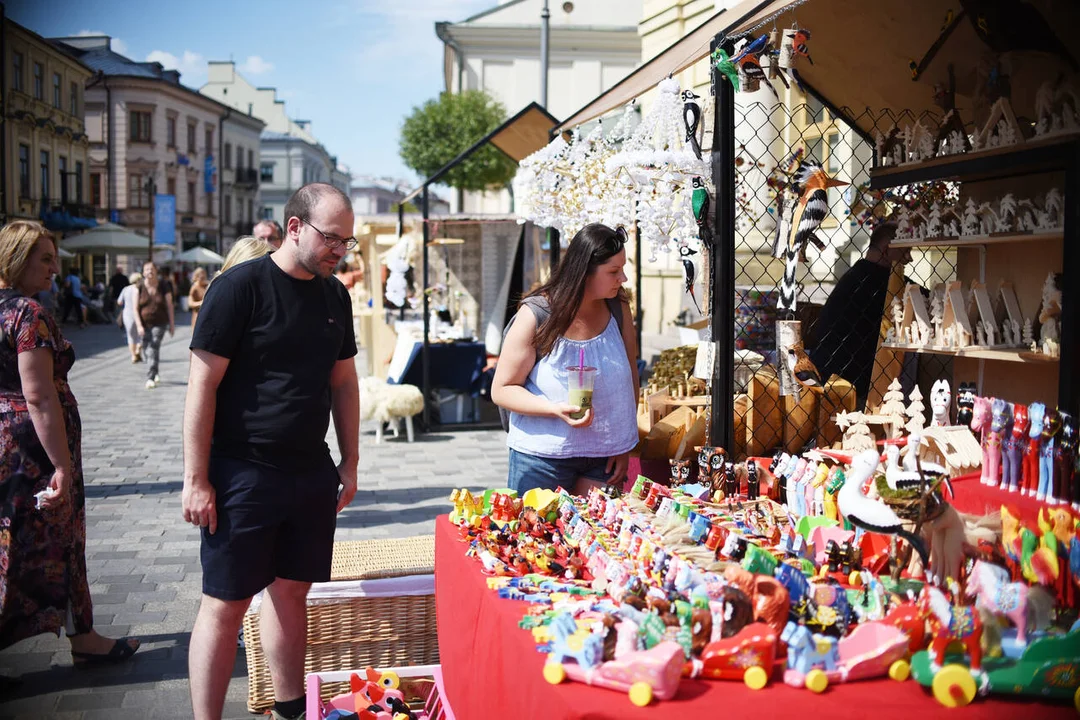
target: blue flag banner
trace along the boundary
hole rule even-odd
[[[216,178],[216,168],[214,164],[214,159],[212,155],[207,155],[204,166],[204,192],[208,194],[215,192]]]
[[[176,245],[176,195],[156,194],[154,200],[154,245]]]

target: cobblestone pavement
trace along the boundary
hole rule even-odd
[[[28,639],[0,653],[0,674],[21,676],[21,685],[0,700],[0,718],[126,719],[191,718],[187,676],[188,644],[201,590],[198,533],[181,519],[182,454],[181,427],[187,372],[188,320],[182,315],[175,338],[166,337],[162,352],[161,385],[154,391],[144,390],[145,365],[132,366],[119,330],[114,327],[64,328],[79,357],[70,377],[84,424],[83,453],[87,500],[87,559],[97,629],[108,636],[137,635],[143,647],[131,662],[116,667],[74,670],[67,641],[49,635]],[[447,497],[453,487],[496,487],[506,483],[505,435],[500,431],[418,434],[413,444],[392,437],[376,446],[373,425],[364,424],[361,434],[360,488],[355,500],[338,518],[337,540],[404,537],[432,532],[434,517],[448,509]],[[245,655],[240,649],[225,705],[226,718],[252,718],[246,709],[247,685]]]

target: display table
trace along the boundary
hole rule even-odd
[[[675,700],[642,708],[632,705],[626,694],[567,681],[555,687],[543,680],[542,669],[546,656],[536,651],[532,634],[517,627],[529,604],[500,598],[488,588],[477,559],[465,557],[466,545],[458,540],[458,529],[443,514],[436,519],[436,605],[440,657],[448,699],[458,718],[504,718],[545,720],[586,719],[752,717],[828,717],[832,720],[875,718],[925,719],[929,717],[1014,719],[1020,712],[1039,719],[1076,717],[1071,707],[996,696],[952,711],[941,706],[914,681],[899,683],[886,679],[832,686],[822,696],[773,680],[765,690],[753,691],[740,682],[683,680]]]

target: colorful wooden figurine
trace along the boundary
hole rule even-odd
[[[1041,587],[1031,587],[1022,582],[1011,582],[1008,570],[977,559],[966,582],[965,595],[975,599],[977,607],[983,608],[994,614],[1006,616],[1016,626],[1016,645],[1026,645],[1028,632],[1041,630],[1049,625],[1054,602],[1053,597]]]
[[[1012,415],[1008,412],[1009,403],[999,398],[991,398],[991,415],[990,426],[985,435],[984,464],[984,471],[993,482],[992,484],[1004,487],[1005,483],[1003,479],[1002,464],[1003,440],[1009,430]],[[991,467],[985,467],[988,460]]]
[[[699,661],[692,661],[684,666],[684,674],[690,677],[701,677],[713,679],[742,680],[749,688],[757,690],[765,687],[772,673],[777,653],[777,635],[774,629],[761,623],[751,623],[732,636],[711,642],[702,650]]]
[[[1043,403],[1031,403],[1028,409],[1029,422],[1028,437],[1028,443],[1025,450],[1023,470],[1023,486],[1020,494],[1034,496],[1039,486],[1040,472],[1039,453],[1046,409]]]
[[[1056,501],[1053,484],[1054,476],[1054,449],[1056,438],[1061,428],[1061,417],[1057,410],[1047,408],[1044,416],[1039,458],[1039,484],[1035,499],[1042,501],[1044,499],[1052,504]]]
[[[726,453],[722,447],[702,446],[697,448],[698,454],[698,482],[707,485],[710,489],[710,496],[722,491],[724,463],[726,462]]]
[[[784,252],[785,266],[781,283],[777,309],[794,313],[796,309],[797,273],[799,260],[805,258],[806,246],[811,242],[820,249],[824,249],[824,243],[815,235],[829,211],[827,191],[830,187],[843,186],[849,183],[830,178],[820,164],[805,159],[796,171],[794,182],[799,192],[799,200],[793,205],[789,236]],[[785,32],[785,42],[789,38]]]
[[[1027,405],[1015,404],[1011,406],[1012,426],[1006,431],[1002,453],[1002,477],[1001,488],[1015,493],[1022,486],[1023,470],[1023,451],[1024,443],[1023,439],[1028,427]]]
[[[732,500],[738,495],[739,485],[734,462],[729,461],[725,463],[724,470],[723,491],[725,499]]]
[[[757,462],[753,460],[748,460],[746,464],[747,474],[747,496],[749,500],[755,500],[759,497],[760,485]]]
[[[998,438],[999,441],[996,448],[998,455],[998,460],[992,464],[990,460],[992,453],[988,443],[992,418],[991,398],[980,397],[976,396],[974,400],[970,425],[972,431],[979,435],[982,452],[982,467],[980,480],[982,484],[997,486],[998,480],[996,474],[991,476],[991,470],[1000,470],[1000,434]]]
[[[669,459],[670,467],[671,479],[670,483],[671,487],[677,487],[690,483],[693,460],[689,459]]]
[[[976,387],[975,383],[969,382],[963,382],[959,385],[956,398],[957,410],[957,416],[956,425],[970,426],[972,420],[973,414],[974,403],[976,395]]]
[[[1076,473],[1077,449],[1079,441],[1076,420],[1072,414],[1059,411],[1062,417],[1062,430],[1055,454],[1055,464],[1060,477],[1060,485],[1063,489],[1060,498],[1066,503],[1071,504],[1074,509],[1080,511],[1080,473]]]
[[[981,618],[973,606],[953,605],[945,594],[936,586],[925,585],[919,597],[919,608],[927,618],[932,638],[931,644],[932,666],[934,673],[944,665],[946,650],[953,641],[959,641],[966,649],[971,670],[981,672],[982,649],[980,644],[983,630]]]

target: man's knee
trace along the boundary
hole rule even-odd
[[[251,601],[251,598],[239,600],[224,600],[203,594],[199,610],[200,615],[204,615],[215,622],[229,626],[234,625],[238,627],[243,622],[243,617]]]
[[[305,603],[311,584],[312,583],[292,580],[284,578],[276,578],[268,588],[268,592],[271,594],[275,601],[283,601]]]

